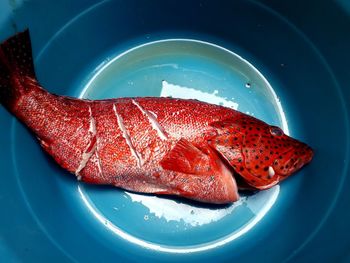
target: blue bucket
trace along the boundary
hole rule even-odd
[[[111,187],[92,186],[77,182],[69,173],[59,168],[42,150],[32,134],[1,106],[0,109],[0,201],[2,213],[0,219],[0,262],[113,262],[120,261],[145,262],[200,262],[204,260],[226,262],[311,262],[349,262],[349,245],[350,195],[346,188],[349,183],[349,103],[350,95],[348,76],[350,69],[350,5],[346,0],[328,1],[308,1],[298,4],[293,1],[195,1],[67,1],[24,0],[20,1],[0,1],[0,36],[2,40],[28,27],[30,31],[38,79],[47,90],[58,94],[93,99],[139,96],[168,96],[197,99],[231,107],[283,128],[286,133],[307,143],[315,149],[314,161],[294,176],[272,189],[245,196],[230,206],[207,206],[183,200],[131,193]]]

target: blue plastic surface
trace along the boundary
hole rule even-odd
[[[77,182],[73,176],[58,167],[41,149],[34,136],[2,107],[0,107],[0,262],[145,262],[198,262],[202,261],[251,262],[350,262],[349,213],[349,131],[350,92],[349,88],[350,5],[345,1],[308,1],[297,4],[293,1],[103,1],[4,1],[0,0],[0,40],[5,39],[16,32],[29,27],[32,38],[36,70],[39,80],[49,91],[64,95],[97,99],[121,96],[187,96],[231,106],[288,130],[291,135],[308,143],[315,149],[315,158],[309,166],[277,187],[243,199],[240,203],[225,207],[201,205],[180,199],[169,199],[133,194],[111,187],[89,186]]]

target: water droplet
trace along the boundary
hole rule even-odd
[[[144,217],[144,221],[145,219],[147,221],[149,218],[148,214],[147,216],[146,214]]]
[[[246,88],[251,88],[251,85],[248,81],[245,85]]]

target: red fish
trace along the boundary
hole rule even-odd
[[[133,191],[145,193],[176,195],[208,203],[228,203],[236,201],[239,197],[236,177],[241,188],[260,189],[268,189],[298,170],[312,159],[313,152],[309,146],[288,136],[279,128],[232,109],[199,101],[168,98],[123,98],[91,101],[55,95],[43,89],[36,79],[33,65],[30,40],[28,31],[24,31],[5,41],[0,47],[0,102],[35,134],[44,150],[62,167],[72,173],[83,182],[97,184],[107,184]]]

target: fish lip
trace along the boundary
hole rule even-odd
[[[312,148],[310,147],[308,147],[305,154],[301,156],[298,160],[295,161],[293,165],[295,165],[299,160],[299,159],[301,160],[301,164],[297,165],[298,168],[295,170],[297,171],[311,162],[314,156],[314,152]]]
[[[303,157],[305,156],[307,157],[303,160],[305,160],[305,164],[303,165],[310,163],[312,160],[314,156],[314,151],[312,147],[311,149],[311,147],[307,145],[306,148],[306,152],[303,156]]]
[[[276,177],[277,179],[270,183],[262,186],[253,186],[257,189],[261,190],[265,190],[271,188],[276,185],[281,181],[281,178],[279,174],[276,174]]]
[[[274,167],[275,171],[279,171],[280,175],[280,180],[282,181],[291,175],[297,172],[309,163],[310,163],[313,158],[314,154],[314,153],[313,149],[309,146],[305,144],[304,150],[305,152],[306,153],[300,156],[293,162],[289,159],[281,165],[284,166],[289,165],[290,167],[290,169],[285,173],[280,173],[279,169],[278,167]]]

